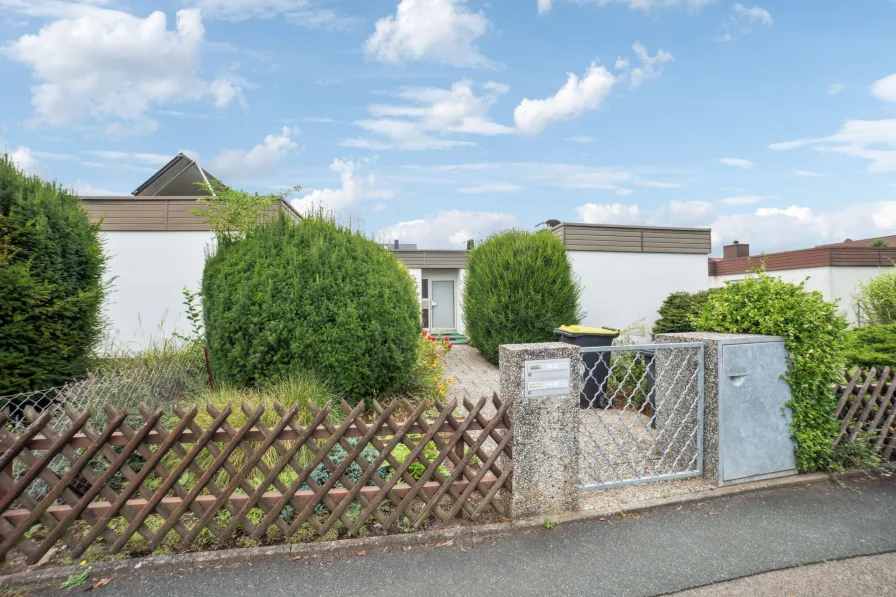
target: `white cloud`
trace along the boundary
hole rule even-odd
[[[772,17],[769,11],[759,6],[747,7],[739,3],[732,4],[731,14],[720,25],[717,40],[722,41],[731,41],[741,36],[749,34],[753,32],[755,26],[770,26],[774,23]]]
[[[359,171],[373,160],[363,159],[356,161],[349,159],[335,159],[330,166],[330,170],[339,174],[341,186],[334,189],[328,188],[312,190],[309,194],[292,202],[296,209],[302,212],[320,208],[338,212],[343,211],[368,199],[387,199],[395,196],[392,191],[385,189],[376,189],[376,178],[372,173],[364,177]],[[375,212],[385,209],[385,205],[378,203],[374,208]]]
[[[737,158],[721,158],[719,161],[723,164],[734,167],[737,167],[743,169],[750,169],[754,166],[753,162],[745,159]]]
[[[566,141],[575,143],[586,144],[594,143],[596,140],[595,138],[590,136],[581,135],[579,136],[566,137]]]
[[[532,134],[538,133],[553,121],[571,118],[581,115],[584,111],[597,108],[611,91],[617,79],[604,67],[592,63],[581,79],[573,73],[568,73],[567,83],[555,94],[543,99],[523,99],[514,111],[514,120],[517,126],[522,132]]]
[[[66,14],[72,17],[49,22],[34,34],[25,35],[3,47],[0,52],[12,60],[30,67],[38,84],[31,88],[36,122],[62,126],[89,118],[104,126],[108,135],[144,134],[156,130],[158,124],[147,115],[151,107],[173,101],[194,100],[210,95],[220,107],[242,98],[243,80],[231,76],[212,81],[202,80],[197,73],[198,57],[206,39],[199,10],[186,8],[177,13],[175,30],[168,30],[165,13],[155,12],[144,19],[119,11],[102,9],[91,5],[68,5],[65,10],[56,3],[37,3],[46,9],[45,14]]]
[[[590,223],[615,224],[636,224],[641,222],[642,216],[640,209],[637,205],[624,205],[619,203],[609,204],[598,204],[590,203],[577,208],[578,213],[583,222]]]
[[[161,166],[169,162],[175,156],[171,155],[148,153],[141,153],[117,151],[99,150],[88,150],[83,153],[99,158],[120,161],[133,161],[152,165]]]
[[[843,91],[844,85],[840,83],[833,83],[828,86],[827,91],[827,95],[832,96],[836,95]]]
[[[367,109],[374,118],[357,121],[353,123],[368,132],[384,137],[386,141],[374,139],[360,138],[348,139],[341,142],[343,146],[382,150],[389,149],[443,149],[465,145],[475,145],[470,141],[445,138],[450,135],[482,135],[489,136],[513,133],[513,128],[490,121],[488,111],[508,90],[508,86],[490,81],[482,86],[484,93],[477,94],[471,81],[463,80],[453,84],[450,89],[434,88],[406,88],[394,95],[407,102],[400,104],[374,104]]]
[[[397,239],[404,243],[415,243],[422,248],[451,248],[460,249],[466,247],[467,240],[472,239],[476,242],[494,232],[518,226],[518,220],[511,214],[503,213],[450,210],[439,212],[431,218],[400,222],[386,228],[379,233],[383,239]]]
[[[366,41],[364,48],[367,55],[381,62],[397,64],[422,60],[463,67],[490,67],[494,64],[479,52],[476,42],[491,29],[492,25],[482,12],[472,12],[466,5],[466,0],[400,0],[394,15],[377,20],[374,33]]]
[[[731,196],[721,199],[721,203],[728,205],[745,205],[759,203],[768,198],[767,196],[755,195],[738,195],[734,196]]]
[[[873,96],[884,101],[896,102],[896,73],[888,76],[875,82],[871,88],[871,92]]]
[[[332,10],[318,7],[316,2],[309,0],[181,0],[185,3],[200,9],[203,14],[211,18],[237,22],[252,19],[282,19],[289,22],[313,28],[336,29],[343,29],[357,23],[357,19],[342,16]]]
[[[799,249],[849,239],[896,233],[896,201],[846,205],[843,209],[816,211],[809,207],[792,205],[784,208],[760,208],[750,212],[721,215],[710,203],[692,201],[687,202],[675,202],[653,209],[644,209],[635,204],[587,204],[578,208],[581,220],[592,223],[711,227],[714,246],[718,247],[735,239],[752,244],[753,253]]]
[[[818,177],[822,175],[812,171],[802,170],[797,170],[793,171],[794,175],[802,177]]]
[[[478,185],[458,188],[458,192],[466,194],[480,194],[503,193],[520,191],[526,188],[521,185],[509,183],[486,183]]]
[[[801,139],[770,144],[769,148],[776,151],[790,150],[805,147],[812,147],[815,151],[844,154],[865,159],[871,162],[868,168],[868,172],[896,172],[896,119],[875,121],[853,120],[845,122],[838,132],[825,137]]]
[[[131,194],[126,191],[117,191],[95,186],[78,180],[71,185],[73,191],[78,195],[83,197],[94,196],[128,196]]]
[[[630,87],[634,89],[640,86],[644,81],[657,78],[662,75],[663,69],[663,64],[674,60],[673,55],[661,49],[658,50],[656,55],[650,56],[645,46],[637,41],[633,46],[633,50],[643,66],[632,68],[629,73],[630,83]],[[616,66],[618,70],[621,62],[617,59]],[[626,59],[625,66],[627,67],[629,63]]]
[[[601,6],[614,3],[628,5],[631,10],[638,10],[646,13],[656,9],[669,7],[684,6],[690,11],[695,13],[700,11],[704,7],[712,4],[717,0],[570,0],[578,4],[592,3]],[[538,0],[537,6],[539,14],[547,14],[552,8],[552,0]]]
[[[326,117],[306,117],[302,118],[303,122],[314,123],[333,123],[337,122],[334,119]]]
[[[38,159],[30,148],[22,146],[18,146],[15,150],[9,152],[8,157],[17,168],[30,175],[35,175],[44,176],[46,173],[46,166]]]
[[[210,171],[228,181],[248,181],[256,177],[272,173],[290,150],[296,147],[293,137],[299,134],[298,129],[284,126],[279,134],[268,134],[262,143],[255,146],[249,150],[225,150],[212,159],[208,167]]]

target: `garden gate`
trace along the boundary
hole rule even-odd
[[[581,487],[585,490],[695,476],[703,473],[703,430],[704,348],[702,343],[655,344],[580,348],[581,366],[580,405]]]

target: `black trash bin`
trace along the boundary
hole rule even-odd
[[[609,374],[609,354],[596,352],[581,352],[583,366],[590,374],[586,378],[580,394],[580,408],[606,408],[608,401],[605,391],[607,378]],[[571,326],[563,326],[553,331],[559,335],[561,342],[572,344],[585,348],[589,347],[610,346],[615,338],[619,336],[619,330],[600,327],[589,327],[575,325]]]

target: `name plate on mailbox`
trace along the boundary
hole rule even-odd
[[[544,360],[526,361],[524,373],[525,397],[536,397],[568,394],[570,387],[570,358]]]

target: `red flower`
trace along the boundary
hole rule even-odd
[[[453,348],[453,344],[449,343],[448,346],[449,349]]]
[[[444,339],[444,341],[448,342],[449,341],[449,337],[447,336],[445,336]]]

